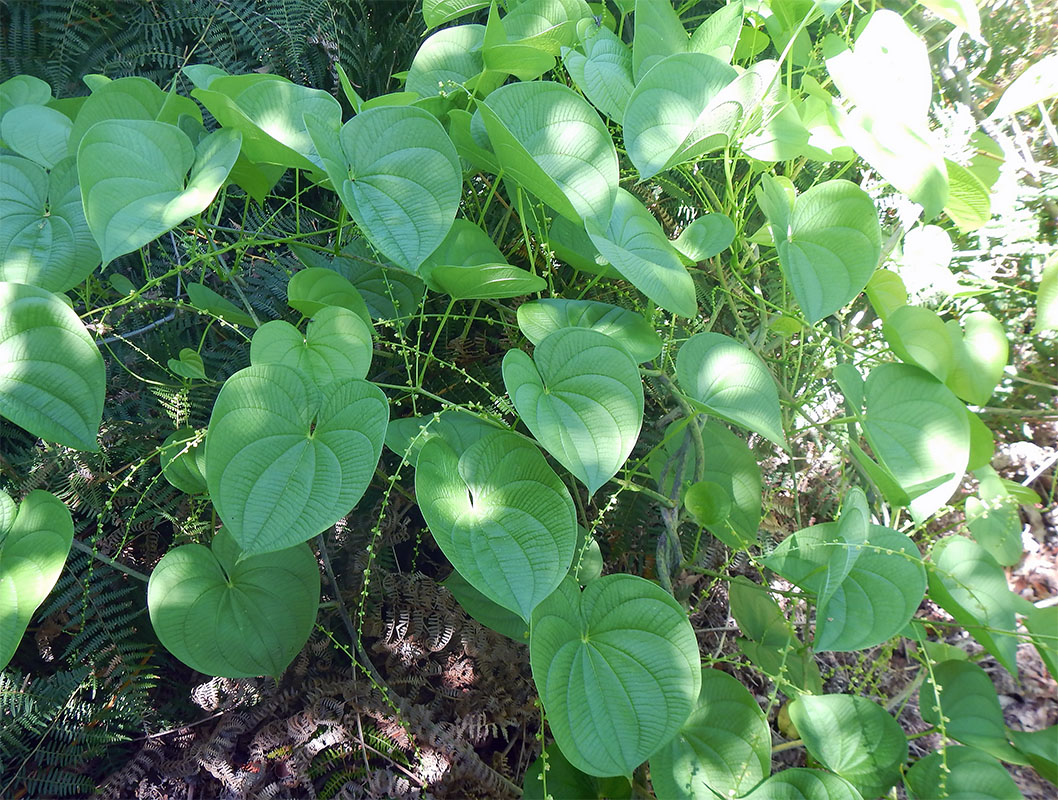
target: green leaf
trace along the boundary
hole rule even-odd
[[[637,362],[649,361],[660,354],[662,345],[660,337],[643,316],[627,309],[596,301],[547,298],[521,304],[517,310],[517,321],[522,332],[534,345],[538,345],[550,334],[563,328],[580,327],[592,329],[609,336],[624,346]]]
[[[473,444],[491,433],[509,430],[489,420],[459,408],[450,408],[433,415],[407,417],[390,421],[385,438],[385,444],[393,452],[414,466],[423,446],[433,438],[440,438],[458,453],[462,453]]]
[[[899,767],[908,759],[907,740],[899,724],[885,709],[865,697],[831,694],[822,696],[802,695],[789,705],[790,717],[804,741],[807,751],[824,766],[847,780],[865,797],[879,797],[900,779]]]
[[[370,367],[373,354],[372,332],[359,316],[348,309],[337,306],[327,306],[318,311],[308,325],[304,335],[291,324],[280,320],[267,322],[256,331],[251,342],[250,357],[251,365],[281,364],[301,370],[318,386],[351,378],[364,379]]]
[[[580,328],[565,328],[550,334],[536,348],[533,359],[520,350],[507,351],[502,366],[504,383],[519,415],[541,445],[587,487],[591,495],[613,477],[625,462],[639,436],[644,410],[643,388],[637,363],[620,344],[598,331]]]
[[[975,471],[989,465],[995,450],[995,443],[994,436],[990,428],[983,422],[979,416],[967,409],[967,416],[970,426],[970,453],[967,467],[967,471]]]
[[[505,258],[489,236],[480,227],[465,219],[457,219],[441,244],[420,266],[420,273],[431,289],[448,294],[454,299],[510,298],[542,291],[547,285],[544,279],[525,270],[506,263]]]
[[[280,676],[301,649],[314,628],[319,602],[320,576],[315,556],[307,544],[264,554],[245,554],[225,528],[214,536],[211,549],[198,544],[182,545],[167,552],[150,576],[147,600],[151,621],[161,643],[179,660],[203,674],[227,677]]]
[[[454,145],[437,119],[424,110],[409,106],[385,106],[364,110],[336,131],[317,120],[306,121],[325,168],[343,203],[372,245],[399,266],[413,272],[441,243],[451,227],[460,201],[462,186],[462,172]]]
[[[1021,793],[1008,772],[997,760],[977,749],[958,746],[948,746],[941,752],[934,752],[916,762],[907,773],[906,782],[911,796],[917,800],[932,800],[941,796],[952,800],[1009,800],[1022,797]]]
[[[529,636],[529,625],[518,614],[498,604],[482,593],[455,569],[442,583],[452,594],[464,610],[474,619],[486,627],[520,643],[525,643]]]
[[[355,506],[368,486],[378,461],[388,420],[388,403],[380,389],[362,380],[348,379],[317,387],[301,372],[285,365],[271,364],[246,368],[227,379],[215,402],[206,439],[206,471],[210,496],[219,516],[246,554],[272,552],[305,541],[335,523]]]
[[[295,273],[288,283],[287,288],[288,305],[305,316],[314,317],[327,307],[340,307],[352,312],[361,319],[370,332],[371,328],[371,317],[364,299],[348,279],[331,269],[320,267],[309,267]]]
[[[947,737],[976,748],[1009,762],[1023,764],[1027,761],[1009,744],[1002,710],[993,681],[982,668],[965,660],[948,660],[933,666],[930,680],[923,685],[919,693],[919,706],[922,719],[931,725],[938,725],[944,718],[944,733]],[[934,691],[934,681],[939,691]]]
[[[418,94],[422,97],[431,97],[441,93],[458,92],[457,86],[466,84],[485,69],[481,51],[485,28],[481,24],[455,26],[438,31],[427,38],[420,46],[409,69],[405,85],[407,90]]]
[[[996,119],[1014,114],[1029,107],[1045,101],[1058,94],[1058,54],[1049,54],[1030,64],[1005,90],[990,118]]]
[[[545,34],[541,38],[531,37],[525,41],[516,33],[508,34],[505,22],[507,18],[501,19],[497,10],[497,4],[493,2],[490,10],[483,42],[483,57],[486,70],[486,74],[513,75],[521,81],[533,81],[555,67],[555,57],[562,46],[559,42]]]
[[[557,745],[575,768],[596,776],[627,775],[672,738],[693,710],[701,685],[700,658],[695,636],[683,608],[661,588],[641,578],[623,573],[592,580],[582,592],[574,579],[569,577],[537,608],[533,620],[530,654],[533,676]]]
[[[611,215],[605,227],[594,221],[587,222],[586,229],[592,242],[605,259],[624,277],[651,300],[672,313],[693,318],[697,313],[696,293],[693,280],[681,261],[679,253],[665,235],[659,223],[637,198],[619,187]]]
[[[742,26],[744,13],[743,3],[739,1],[720,8],[704,20],[694,32],[687,47],[690,51],[703,53],[714,56],[730,63],[744,30]],[[763,47],[754,52],[753,55],[758,54]],[[765,37],[765,47],[767,42],[767,37]]]
[[[1004,571],[980,545],[962,536],[953,536],[943,539],[934,546],[931,555],[933,566],[928,572],[930,597],[954,618],[1012,674],[1017,673],[1016,660],[1015,615],[1017,597],[1009,589]]]
[[[616,151],[607,129],[595,110],[579,95],[567,87],[553,82],[541,81],[509,84],[491,93],[479,107],[495,153],[506,175],[571,221],[593,220],[601,223],[609,219],[614,206],[618,183],[618,164]]]
[[[86,219],[106,264],[121,255],[132,252],[207,208],[226,179],[239,154],[240,138],[238,133],[222,130],[209,135],[195,147],[179,128],[162,122],[134,120],[106,120],[92,127],[80,141],[77,163]]]
[[[706,527],[720,527],[727,521],[732,509],[732,498],[727,488],[715,482],[703,480],[695,483],[687,488],[684,498],[685,507],[699,525]]]
[[[790,768],[771,776],[760,784],[749,794],[744,796],[744,800],[863,800],[862,796],[852,784],[837,775],[820,770],[804,768]]]
[[[1034,606],[1033,610],[1026,616],[1024,624],[1026,628],[1033,636],[1033,643],[1052,677],[1058,676],[1058,639],[1053,631],[1058,630],[1058,606],[1052,606],[1044,608]]]
[[[1020,561],[1023,553],[1021,534],[1022,527],[1018,511],[1018,501],[1008,493],[999,476],[990,466],[986,465],[975,471],[979,482],[979,497],[967,498],[965,509],[966,523],[976,541],[1001,565],[1014,566]],[[989,435],[989,446],[993,442]]]
[[[0,414],[34,436],[81,450],[98,451],[96,439],[101,421],[106,383],[104,362],[95,343],[76,313],[57,296],[37,287],[16,283],[0,282]]]
[[[638,82],[628,101],[623,118],[625,148],[644,181],[661,171],[688,161],[727,144],[746,109],[738,100],[740,95],[728,96],[724,89],[736,89],[734,82],[740,77],[735,69],[720,59],[699,53],[682,53],[664,58]]]
[[[423,18],[428,29],[434,28],[478,9],[489,7],[490,2],[483,0],[423,0],[422,9]]]
[[[695,219],[682,231],[673,244],[690,262],[699,262],[717,255],[731,245],[735,235],[735,227],[730,218],[720,213],[709,213]]]
[[[977,230],[986,224],[991,217],[990,191],[988,187],[968,169],[948,159],[944,159],[946,167],[949,189],[948,198],[944,210],[963,234]]]
[[[175,431],[164,440],[159,450],[159,455],[163,476],[174,487],[187,494],[203,494],[207,492],[207,484],[205,476],[205,451],[203,435],[194,428],[184,427]]]
[[[900,275],[892,270],[879,268],[872,275],[865,288],[868,298],[878,317],[884,321],[897,309],[907,304],[908,294]]]
[[[676,360],[676,374],[680,387],[703,410],[758,433],[783,448],[787,449],[775,381],[765,365],[758,356],[735,340],[722,334],[707,332],[694,335],[681,346]]]
[[[100,254],[85,218],[74,158],[68,159],[55,166],[49,173],[29,160],[9,155],[0,155],[0,166],[4,179],[0,184],[0,280],[30,284],[52,292],[64,292],[81,283],[100,264]]]
[[[1036,304],[1036,318],[1033,330],[1033,334],[1038,334],[1046,330],[1058,330],[1058,252],[1048,258],[1044,266],[1037,291]]]
[[[442,439],[433,438],[422,447],[416,465],[416,496],[423,515],[437,543],[454,567],[482,594],[528,621],[533,611],[557,587],[570,568],[577,536],[575,508],[567,490],[536,448],[519,435],[499,430],[480,439],[459,454]]]
[[[563,59],[566,69],[579,89],[598,110],[617,123],[621,123],[628,100],[634,89],[632,73],[632,53],[626,44],[609,29],[589,23],[581,23],[581,42],[585,53],[570,49],[566,50]]]
[[[10,496],[0,489],[0,621],[0,669],[5,668],[13,656],[35,612],[51,591],[60,575],[71,547],[74,531],[71,513],[57,497],[43,490],[33,490],[26,495],[18,506]]]
[[[0,84],[0,119],[14,108],[24,105],[46,105],[52,98],[50,85],[39,78],[29,75],[16,75]]]
[[[980,15],[974,0],[919,0],[919,3],[955,26],[964,30],[975,38],[981,40],[981,30]]]
[[[910,508],[916,520],[924,520],[948,501],[960,482],[969,457],[969,426],[964,405],[945,386],[917,367],[898,364],[883,364],[873,369],[865,382],[866,413],[863,422],[863,431],[875,455],[897,479],[900,486],[912,497]]]
[[[14,108],[3,114],[0,130],[0,138],[12,150],[49,170],[69,155],[68,144],[73,125],[69,117],[54,109],[41,105],[26,104]]]
[[[239,132],[242,137],[242,153],[252,163],[309,170],[320,169],[321,158],[306,125],[305,118],[312,117],[334,126],[340,125],[341,105],[327,92],[294,84],[280,76],[265,74],[247,74],[217,77],[210,81],[208,89],[199,88],[192,91],[192,96],[201,102],[224,128]]]
[[[890,312],[883,326],[883,333],[895,354],[904,362],[921,367],[942,382],[946,381],[955,361],[953,341],[943,320],[932,310],[921,306],[903,305]]]
[[[630,800],[634,796],[631,783],[624,777],[617,777],[602,779],[588,775],[575,768],[570,763],[557,747],[548,747],[547,752],[547,796],[557,800]],[[523,780],[523,800],[546,800],[541,777],[543,772],[543,756],[540,756],[528,769]]]
[[[639,83],[654,65],[667,56],[686,52],[689,44],[689,37],[671,3],[652,0],[635,0],[635,23],[632,50],[635,81]]]
[[[1047,728],[1030,732],[1008,729],[1008,735],[1014,745],[1027,759],[1030,764],[1040,775],[1053,784],[1058,785],[1058,749],[1055,748],[1054,743],[1058,737],[1058,726],[1053,725]]]
[[[204,363],[200,354],[191,348],[182,348],[177,359],[168,359],[167,365],[174,374],[189,379],[205,379]]]
[[[257,324],[253,318],[229,300],[203,284],[197,283],[189,283],[185,286],[191,305],[197,309],[224,320],[232,324],[243,325],[256,328]]]
[[[657,796],[679,800],[714,800],[717,794],[726,797],[740,796],[768,775],[771,763],[771,735],[767,719],[752,695],[738,680],[718,669],[702,669],[702,683],[697,708],[682,726],[675,738],[650,757],[651,779]]]
[[[842,180],[831,180],[815,186],[797,197],[791,210],[780,184],[773,178],[765,177],[757,190],[757,199],[769,220],[783,270],[808,322],[814,323],[848,304],[867,284],[878,263],[881,252],[881,234],[875,207],[869,196],[855,184]]]
[[[968,402],[982,406],[987,404],[1003,375],[1009,356],[1009,345],[1003,323],[984,311],[966,314],[962,319],[963,330],[959,331],[959,323],[950,320],[947,325],[952,342],[954,361],[953,368],[945,384],[957,395]]]

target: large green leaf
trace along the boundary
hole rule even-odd
[[[211,549],[199,544],[186,544],[170,550],[156,566],[150,577],[147,600],[151,621],[160,641],[176,658],[201,673],[226,677],[280,676],[304,645],[314,627],[319,602],[320,582],[319,568],[312,550],[305,544],[265,554],[245,554],[225,528],[214,536]]]
[[[0,414],[37,437],[81,450],[98,451],[96,439],[101,421],[106,383],[104,362],[95,343],[76,313],[57,296],[37,287],[16,283],[0,282]]]
[[[880,797],[901,778],[899,768],[908,758],[907,740],[899,724],[884,708],[864,697],[834,694],[820,696],[802,695],[789,705],[789,714],[809,753],[823,765],[851,783],[865,797]]]
[[[459,454],[441,438],[430,439],[420,451],[416,465],[416,495],[421,511],[438,545],[458,571],[484,595],[528,621],[534,609],[560,584],[572,561],[577,534],[575,509],[569,493],[537,449],[523,438],[511,432],[499,431],[483,437]]]
[[[677,355],[676,374],[680,387],[703,410],[758,433],[783,448],[787,447],[782,425],[782,418],[775,381],[765,365],[758,356],[730,337],[717,333],[705,332],[694,335],[682,345]]]
[[[771,759],[771,735],[766,716],[748,690],[735,678],[719,670],[702,669],[702,684],[697,707],[670,742],[650,757],[651,779],[658,796],[678,800],[714,800],[717,794],[724,797],[741,796],[769,774]]]
[[[455,26],[440,30],[428,37],[419,47],[408,71],[405,85],[407,90],[425,97],[458,91],[458,86],[467,84],[485,68],[481,52],[485,29],[481,24]]]
[[[0,280],[31,284],[52,292],[64,292],[82,282],[100,262],[100,254],[85,219],[74,159],[67,159],[55,166],[50,172],[26,159],[0,154],[0,168],[5,178],[0,184]]]
[[[337,100],[326,92],[294,84],[281,76],[262,74],[232,76],[219,76],[210,81],[207,88],[197,88],[190,94],[204,105],[222,126],[240,133],[242,137],[242,152],[250,162],[310,170],[318,169],[322,163],[306,126],[305,117],[312,117],[336,126],[341,122],[341,107]]]
[[[869,196],[855,184],[844,180],[832,180],[816,185],[796,198],[792,204],[778,179],[765,177],[757,190],[757,200],[769,220],[783,270],[806,318],[813,323],[845,306],[865,287],[877,265],[881,251],[881,234],[875,207]]]
[[[1010,591],[1004,571],[980,545],[962,536],[952,536],[941,540],[933,549],[931,555],[933,566],[928,573],[930,597],[954,618],[1012,674],[1017,672],[1016,662],[1015,613],[1017,596]]]
[[[622,188],[618,188],[612,214],[604,225],[593,220],[586,223],[586,230],[593,244],[618,272],[649,298],[665,309],[685,317],[694,317],[697,313],[697,303],[694,283],[682,262],[679,253],[665,235],[659,223],[637,198]]]
[[[617,123],[622,121],[626,106],[634,88],[632,73],[632,52],[624,42],[607,28],[583,21],[580,26],[584,54],[570,48],[564,53],[563,60],[567,70],[577,86],[598,110]]]
[[[195,147],[180,129],[167,123],[138,120],[107,120],[94,125],[80,141],[77,164],[86,219],[102,253],[104,263],[147,244],[190,217],[206,210],[225,181],[239,154],[240,138],[238,133],[222,130],[209,135]]]
[[[852,784],[837,775],[822,770],[803,768],[790,768],[777,773],[761,783],[749,794],[744,796],[744,800],[863,800],[862,796]]]
[[[462,171],[454,145],[436,118],[423,109],[409,106],[383,106],[365,110],[350,120],[338,131],[316,119],[306,121],[325,168],[342,201],[369,241],[390,260],[409,271],[415,271],[427,256],[438,247],[450,229],[458,208],[462,185]]]
[[[43,490],[33,490],[27,494],[19,505],[8,495],[0,489],[0,670],[9,663],[35,612],[51,591],[61,573],[71,547],[74,532],[71,514],[65,505],[53,495]]]
[[[533,359],[521,350],[511,350],[504,357],[502,370],[505,386],[522,420],[544,448],[586,486],[591,494],[612,478],[624,463],[638,438],[644,414],[644,394],[637,364],[624,347],[603,333],[585,328],[565,328],[550,334],[536,348]]]
[[[518,325],[524,335],[535,345],[539,345],[542,340],[555,331],[569,327],[581,327],[593,329],[612,337],[624,346],[637,362],[649,361],[660,353],[662,344],[659,336],[643,316],[627,309],[598,301],[546,298],[521,304],[517,310]]]
[[[329,527],[353,508],[365,491],[378,461],[388,420],[388,405],[384,395],[376,386],[358,379],[339,380],[318,388],[301,371],[285,365],[273,364],[242,369],[226,381],[215,402],[206,439],[206,472],[210,495],[217,512],[245,553],[254,554],[283,549],[306,540]]]
[[[948,746],[941,752],[934,752],[916,762],[907,773],[906,782],[911,796],[917,800],[932,800],[941,797],[951,800],[1011,800],[1023,796],[1008,772],[998,761],[982,751],[970,747]]]
[[[496,155],[506,175],[560,213],[578,224],[583,220],[594,220],[604,225],[613,210],[618,181],[618,163],[615,147],[607,129],[595,110],[576,92],[558,83],[541,81],[509,84],[491,93],[479,107]]]
[[[557,744],[569,761],[581,771],[598,776],[627,775],[672,738],[693,710],[701,687],[700,657],[694,633],[683,608],[659,586],[632,575],[614,573],[590,582],[582,592],[573,577],[566,578],[556,591],[537,608],[533,618],[530,654],[533,677]]]
[[[57,110],[43,105],[25,104],[4,113],[0,125],[0,138],[8,148],[49,170],[69,155],[68,143],[73,124],[71,119]]]
[[[256,331],[251,342],[250,357],[252,365],[283,364],[301,370],[319,386],[351,378],[366,378],[373,354],[372,332],[359,316],[348,309],[336,306],[328,306],[317,312],[303,334],[291,324],[281,320],[268,321]]]
[[[916,519],[923,520],[946,503],[961,481],[969,456],[970,431],[965,407],[945,386],[917,367],[900,364],[884,364],[872,370],[865,382],[866,414],[863,421],[863,431],[875,455],[896,478],[900,486],[912,497],[910,508]]]

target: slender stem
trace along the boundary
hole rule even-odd
[[[72,542],[72,546],[77,549],[106,564],[111,567],[145,583],[149,582],[149,577],[145,574],[134,569],[126,566],[115,560],[98,552],[98,551],[75,538]]]

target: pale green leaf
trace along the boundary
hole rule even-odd
[[[872,275],[865,288],[867,296],[878,317],[885,322],[892,313],[901,307],[907,305],[908,294],[900,275],[892,270],[878,268]]]
[[[953,368],[945,384],[962,399],[979,406],[986,405],[1003,376],[1009,356],[1009,345],[1005,328],[1001,322],[985,311],[968,313],[961,319],[962,331],[954,320],[947,323],[954,357]]]
[[[705,53],[730,63],[735,53],[736,48],[744,34],[744,30],[742,26],[744,11],[742,0],[737,0],[728,5],[721,7],[706,18],[694,32],[688,44],[688,51]],[[763,38],[767,45],[767,36]],[[757,50],[753,54],[761,52]]]
[[[200,354],[191,348],[182,348],[177,359],[168,359],[167,365],[173,374],[189,379],[205,379],[204,363]]]
[[[441,584],[450,591],[464,611],[475,620],[492,630],[520,643],[526,643],[529,637],[529,624],[516,613],[500,605],[482,593],[454,568],[450,575]]]
[[[990,190],[970,170],[946,158],[945,160],[949,189],[945,212],[963,234],[969,233],[978,229],[985,225],[991,217]]]
[[[488,235],[480,227],[465,219],[457,219],[441,244],[421,265],[419,271],[430,289],[448,294],[455,299],[510,298],[542,291],[547,285],[544,279],[523,269],[507,264],[504,256]]]
[[[408,417],[392,420],[387,428],[385,443],[390,450],[414,466],[423,446],[434,438],[441,438],[459,455],[480,439],[490,434],[507,429],[492,421],[459,408],[450,408],[433,415]]]
[[[423,18],[428,29],[433,28],[476,10],[490,6],[489,0],[423,0],[422,9]]]
[[[976,39],[981,39],[981,23],[978,8],[974,0],[917,0],[920,4],[957,27],[964,30]]]
[[[921,367],[942,382],[947,380],[956,360],[953,341],[943,320],[932,310],[921,306],[903,305],[891,311],[883,325],[883,333],[895,354],[904,362]]]
[[[571,327],[589,328],[608,335],[623,345],[637,362],[650,361],[661,352],[662,343],[660,337],[643,316],[627,309],[596,301],[547,298],[521,304],[517,310],[518,325],[522,332],[534,345],[538,345],[550,334],[560,329]]]
[[[409,69],[405,85],[408,91],[415,92],[424,98],[447,92],[458,92],[457,86],[463,85],[482,72],[484,65],[481,50],[485,28],[480,24],[457,26],[443,29],[429,36],[420,46]]]
[[[186,284],[186,289],[190,303],[194,308],[220,318],[230,323],[252,327],[256,327],[257,323],[252,317],[229,300],[203,284],[193,282]]]
[[[69,155],[68,144],[73,124],[69,118],[57,110],[45,106],[27,104],[18,106],[3,114],[0,126],[0,138],[12,150],[49,170]]]
[[[312,317],[327,307],[339,307],[350,311],[357,315],[370,330],[371,324],[370,313],[363,298],[348,279],[332,269],[320,267],[309,267],[295,273],[287,285],[288,304],[305,316]]]
[[[268,321],[254,333],[250,349],[250,359],[252,365],[283,364],[301,370],[319,386],[351,378],[365,378],[370,367],[373,354],[372,331],[356,313],[338,306],[328,306],[319,310],[310,321],[304,335],[292,325],[282,320]]]
[[[1037,291],[1036,302],[1036,318],[1033,330],[1034,335],[1046,330],[1058,330],[1058,252],[1050,256],[1045,264]]]
[[[636,83],[640,82],[648,71],[659,61],[665,57],[686,52],[689,44],[689,37],[671,3],[652,0],[635,0],[635,23],[632,48],[634,76]]]
[[[1045,101],[1058,94],[1058,54],[1049,54],[1032,63],[1007,87],[990,117],[995,119],[1014,114],[1024,109]]]
[[[735,227],[730,218],[720,213],[707,213],[693,220],[679,235],[673,244],[680,253],[692,262],[699,262],[717,255],[731,245],[735,235]]]
[[[620,123],[634,87],[632,75],[632,54],[628,46],[609,29],[582,22],[581,42],[584,49],[583,54],[575,50],[567,50],[562,58],[566,68],[576,85],[598,110],[614,121]]]

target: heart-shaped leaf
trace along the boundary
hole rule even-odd
[[[638,438],[643,419],[644,401],[642,382],[636,362],[621,345],[598,331],[581,328],[566,328],[550,334],[537,346],[533,359],[520,350],[511,350],[504,357],[502,370],[505,386],[522,420],[544,448],[586,486],[591,494],[612,478],[624,463]]]
[[[934,752],[916,762],[907,773],[906,780],[911,796],[917,800],[932,800],[938,797],[944,797],[950,800],[1006,800],[1023,796],[1008,772],[1001,763],[989,755],[975,748],[958,746],[948,746],[941,752]]]
[[[455,219],[462,190],[462,171],[454,145],[437,119],[426,111],[412,106],[383,106],[364,110],[336,131],[323,122],[309,117],[306,121],[325,168],[343,203],[368,240],[391,261],[412,272],[440,245]]]
[[[662,345],[660,337],[643,316],[632,311],[606,303],[594,301],[546,298],[521,304],[517,310],[518,325],[522,332],[534,345],[538,345],[550,334],[562,328],[573,327],[589,328],[608,335],[623,345],[637,362],[649,361],[660,353]]]
[[[457,453],[462,453],[480,439],[490,434],[507,429],[489,420],[461,409],[450,408],[433,415],[401,418],[391,421],[386,433],[385,444],[393,452],[413,465],[417,463],[418,455],[424,445],[433,438],[440,437]]]
[[[946,323],[951,337],[954,365],[946,380],[946,384],[956,395],[970,403],[981,406],[986,405],[1003,375],[1009,355],[1009,345],[1003,324],[986,312],[976,312],[965,315],[961,321],[963,329],[959,331],[959,323],[953,320]]]
[[[98,451],[96,439],[102,416],[106,382],[104,362],[95,343],[76,313],[58,297],[42,289],[24,284],[0,282],[0,414],[37,437],[81,450]]]
[[[694,317],[697,313],[696,293],[693,281],[682,262],[679,253],[665,235],[659,223],[638,199],[622,188],[618,188],[612,212],[605,226],[589,220],[585,225],[592,243],[620,274],[661,307],[685,317]]]
[[[11,155],[0,155],[0,168],[5,178],[0,184],[0,280],[31,284],[52,292],[64,292],[82,282],[100,262],[100,254],[85,218],[74,159],[67,159],[55,166],[50,173],[28,160]]]
[[[86,219],[102,253],[104,263],[147,244],[190,217],[206,209],[226,179],[239,154],[240,136],[236,132],[221,130],[207,136],[195,148],[180,128],[161,122],[134,120],[106,120],[92,127],[80,141],[77,163]]]
[[[405,85],[408,91],[415,92],[423,98],[458,90],[458,86],[464,85],[483,71],[484,65],[481,51],[485,30],[484,26],[476,24],[448,27],[431,35],[420,45],[409,68]]]
[[[696,638],[683,608],[660,587],[634,575],[612,574],[590,582],[582,592],[573,577],[566,578],[556,591],[537,608],[533,620],[530,654],[533,677],[556,742],[568,760],[579,770],[596,776],[631,775],[632,771],[674,736],[694,708],[701,686],[700,658]]]
[[[668,56],[685,52],[689,44],[689,37],[678,15],[670,3],[659,3],[652,0],[633,0],[635,8],[635,23],[632,48],[635,82],[640,82],[651,68],[662,59]]]
[[[904,362],[921,367],[942,382],[946,380],[955,360],[953,340],[943,320],[932,310],[921,306],[902,305],[889,313],[883,325],[883,332],[893,351]],[[958,340],[961,345],[961,333]]]
[[[674,739],[650,757],[651,779],[658,796],[680,800],[713,800],[717,794],[726,797],[741,796],[769,774],[771,761],[771,735],[766,717],[754,698],[738,680],[718,669],[702,669],[702,684],[697,708],[683,725]]]
[[[270,553],[246,555],[225,528],[214,536],[211,549],[198,544],[185,544],[169,551],[153,570],[148,586],[148,605],[151,621],[160,641],[176,658],[201,673],[225,677],[250,677],[268,675],[278,678],[305,644],[313,628],[319,604],[320,582],[319,568],[312,550],[304,544]]]
[[[68,144],[73,124],[71,119],[55,109],[43,105],[25,104],[4,113],[0,125],[0,138],[12,150],[49,170],[68,156]]]
[[[382,392],[370,382],[350,378],[318,387],[299,371],[283,364],[248,367],[229,377],[215,401],[206,439],[206,472],[211,501],[245,554],[257,554],[282,549],[309,539],[349,513],[366,490],[378,461],[388,421],[388,404]]]
[[[676,374],[681,388],[705,411],[730,421],[759,434],[785,449],[786,443],[775,381],[765,365],[758,356],[730,337],[712,332],[695,334],[682,345],[677,355]]]
[[[522,187],[575,223],[590,219],[605,225],[613,209],[618,180],[618,164],[616,151],[608,131],[598,114],[582,97],[568,87],[548,81],[510,83],[491,93],[479,107],[494,150],[505,173]]]
[[[542,754],[527,770],[522,784],[524,800],[547,800],[547,798],[576,798],[580,800],[631,800],[634,796],[632,784],[622,776],[599,778],[585,774],[571,764],[557,747],[547,747],[546,790],[545,794],[543,777],[544,767]]]
[[[576,85],[596,108],[615,122],[620,123],[623,118],[625,108],[634,88],[632,73],[632,52],[627,45],[608,28],[587,23],[582,23],[581,41],[584,53],[569,49],[565,52],[563,59],[566,69]]]
[[[65,505],[53,495],[43,490],[33,490],[18,504],[4,492],[0,490],[0,620],[0,670],[9,663],[36,610],[52,590],[61,573],[71,547],[74,532],[71,514]]]
[[[420,273],[431,289],[449,294],[453,299],[509,298],[541,291],[548,285],[542,278],[520,268],[507,264],[503,255],[490,238],[480,227],[467,220],[457,219],[442,243],[421,265]]]
[[[310,267],[294,273],[287,286],[288,305],[308,317],[313,317],[327,307],[340,307],[355,313],[370,330],[371,320],[369,311],[363,298],[349,280],[333,270],[320,267]]]
[[[205,476],[205,451],[202,434],[194,428],[186,427],[176,430],[166,438],[160,448],[159,455],[163,475],[168,482],[176,488],[188,494],[199,494],[207,492],[207,484]]]
[[[807,320],[813,323],[842,308],[864,289],[876,267],[881,253],[881,234],[875,207],[868,194],[853,183],[843,180],[832,180],[816,185],[796,198],[791,209],[789,199],[776,179],[765,177],[758,188],[757,199],[769,220],[783,270]]]
[[[458,571],[484,595],[528,621],[534,608],[560,584],[572,561],[577,534],[575,509],[570,494],[536,448],[515,433],[498,431],[482,437],[460,454],[440,438],[433,438],[422,447],[416,465],[416,499],[438,545]]]
[[[250,359],[252,365],[281,364],[301,370],[319,386],[351,378],[365,378],[369,369],[373,353],[372,332],[358,315],[343,307],[327,306],[318,311],[308,325],[304,335],[291,324],[280,320],[269,321],[256,331],[251,342]]]
[[[863,421],[863,431],[875,455],[897,479],[900,485],[912,498],[910,508],[916,520],[923,520],[947,502],[960,482],[969,458],[969,426],[965,406],[941,383],[917,367],[900,364],[884,364],[872,370],[865,382],[866,415]]]
[[[735,235],[735,227],[730,218],[720,213],[709,213],[695,219],[682,231],[673,244],[682,255],[692,262],[699,262],[717,255],[731,245]]]
[[[800,768],[790,768],[777,773],[761,783],[750,793],[744,796],[744,800],[863,800],[861,795],[852,784],[835,774],[816,769]]]
[[[789,714],[809,753],[823,765],[851,783],[865,797],[879,797],[900,779],[899,767],[908,759],[907,740],[899,724],[884,708],[864,697],[834,694],[820,696],[802,695],[789,705]]]

